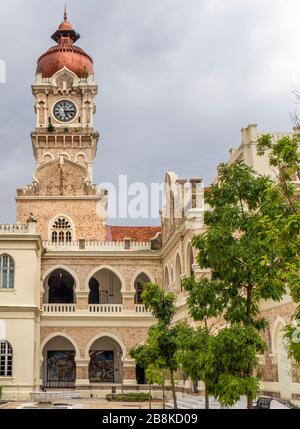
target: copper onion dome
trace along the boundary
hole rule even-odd
[[[68,21],[66,8],[65,7],[64,20],[59,26],[57,31],[52,35],[52,39],[58,44],[50,48],[38,59],[37,69],[37,73],[41,73],[43,77],[49,78],[64,67],[66,67],[73,72],[80,78],[84,78],[93,72],[93,60],[88,54],[79,47],[73,44],[80,38],[80,35],[74,31],[72,24]]]

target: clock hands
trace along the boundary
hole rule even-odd
[[[72,103],[68,103],[63,101],[61,102],[56,104],[55,114],[58,119],[63,122],[68,122],[74,118],[76,114],[76,111],[75,106],[72,105]]]

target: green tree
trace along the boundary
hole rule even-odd
[[[146,380],[149,385],[149,407],[151,410],[152,385],[157,384],[162,386],[163,394],[163,407],[165,410],[165,372],[163,368],[163,362],[161,362],[158,351],[155,347],[155,345],[151,339],[151,338],[144,344],[140,344],[136,346],[130,351],[130,355],[136,362],[140,367],[145,369]]]
[[[211,336],[208,345],[207,361],[205,378],[207,391],[218,399],[222,406],[232,406],[239,400],[241,396],[246,395],[248,399],[248,408],[252,408],[252,403],[259,390],[259,373],[249,372],[249,366],[253,369],[258,368],[258,355],[263,354],[266,350],[266,345],[255,327],[236,323],[226,328],[221,330],[217,335]]]
[[[174,405],[174,408],[177,409],[177,401],[175,381],[175,373],[180,367],[178,356],[181,342],[180,337],[184,329],[185,324],[181,323],[172,324],[174,316],[176,312],[175,297],[174,293],[167,293],[157,284],[150,283],[145,285],[145,288],[142,294],[142,300],[147,310],[151,310],[152,314],[156,317],[157,323],[150,328],[146,342],[141,346],[132,350],[131,354],[139,363],[146,370],[154,366],[157,369],[168,371],[170,375]]]
[[[183,332],[179,337],[180,344],[179,353],[179,361],[184,372],[193,382],[202,381],[206,387],[207,377],[208,353],[210,335],[207,328],[201,328],[195,329],[191,327],[185,327]],[[205,386],[205,408],[209,410],[209,395]]]
[[[197,320],[205,321],[209,317],[223,317],[229,326],[225,332],[217,335],[216,340],[226,353],[222,358],[223,365],[214,365],[214,362],[221,357],[213,354],[219,350],[214,340],[210,346],[211,368],[214,368],[212,383],[206,383],[208,390],[224,404],[230,404],[237,399],[237,396],[246,395],[248,399],[248,408],[252,408],[252,402],[258,391],[257,354],[263,353],[264,347],[259,335],[260,331],[266,328],[268,322],[260,316],[259,301],[269,299],[280,302],[285,292],[289,262],[285,244],[277,239],[276,234],[272,236],[268,234],[268,222],[272,222],[279,217],[284,218],[286,209],[271,179],[257,174],[242,162],[236,162],[230,165],[222,164],[219,168],[218,181],[205,196],[205,201],[211,209],[205,213],[206,232],[193,238],[192,244],[199,251],[197,261],[200,267],[211,269],[211,278],[187,279],[184,283],[184,287],[189,293],[188,303],[190,314]],[[240,344],[236,348],[226,347],[227,338],[234,336],[238,329],[242,330],[238,338]],[[236,360],[235,356],[238,349],[242,347],[248,349],[241,362]],[[238,395],[232,396],[232,385],[237,382],[237,372],[239,385]],[[228,390],[224,381],[228,381]],[[253,341],[249,340],[253,335]]]
[[[268,156],[270,165],[273,167],[276,175],[276,181],[274,184],[274,192],[279,194],[281,200],[285,206],[285,211],[284,216],[279,215],[274,219],[266,218],[266,223],[268,227],[267,237],[275,237],[285,246],[289,261],[287,280],[290,295],[295,303],[298,304],[295,312],[292,318],[299,324],[297,329],[291,324],[285,328],[285,336],[288,340],[288,351],[290,356],[300,365],[300,338],[299,334],[300,316],[300,279],[299,275],[300,265],[299,250],[300,252],[300,206],[299,189],[300,169],[300,154],[299,150],[300,140],[300,134],[295,133],[292,137],[286,136],[276,141],[269,135],[264,135],[259,139],[258,148],[258,154],[261,156]]]

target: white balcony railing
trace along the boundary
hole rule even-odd
[[[75,313],[76,311],[76,305],[74,304],[44,304],[43,307],[43,313]]]
[[[123,306],[120,304],[92,304],[90,305],[89,306],[89,312],[92,313],[111,313],[109,314],[118,313],[122,313],[123,309]]]
[[[62,251],[60,252],[69,251],[85,251],[89,252],[93,251],[98,252],[116,252],[123,251],[121,252],[140,251],[144,251],[151,250],[151,242],[131,242],[129,250],[126,246],[126,242],[122,241],[115,242],[111,241],[95,242],[97,241],[87,241],[83,242],[77,241],[57,243],[50,241],[44,241],[43,244],[45,249],[51,251]]]
[[[135,312],[141,314],[147,314],[152,315],[151,310],[146,310],[146,309],[145,305],[140,304],[136,304],[138,305],[135,305]]]
[[[55,315],[59,314],[64,315],[74,315],[78,316],[97,315],[99,316],[104,315],[110,315],[112,316],[117,315],[121,315],[123,312],[123,304],[90,304],[87,309],[81,310],[76,308],[76,304],[43,304],[42,308],[43,314],[51,315]],[[132,316],[136,315],[143,316],[147,316],[147,317],[152,315],[151,311],[147,311],[144,305],[135,305],[134,309],[133,309],[125,314],[129,315],[131,311]]]
[[[29,230],[28,224],[1,224],[0,227],[0,235],[11,234],[26,234],[30,231]]]

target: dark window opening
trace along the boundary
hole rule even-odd
[[[75,281],[71,274],[70,274],[64,270],[55,270],[51,275],[48,282],[49,288],[49,304],[74,304],[74,287]]]
[[[136,376],[137,384],[142,385],[146,384],[146,382],[145,369],[141,367],[138,365],[136,365]]]
[[[99,285],[98,281],[94,278],[92,278],[89,283],[89,287],[90,291],[89,296],[89,304],[100,304],[100,298]]]

